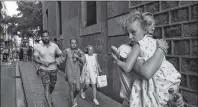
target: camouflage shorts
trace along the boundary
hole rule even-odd
[[[57,70],[46,70],[40,69],[40,74],[42,82],[44,86],[48,84],[52,85],[54,87],[56,83],[57,79]]]

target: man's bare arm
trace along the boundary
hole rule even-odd
[[[57,54],[58,58],[57,57],[58,61],[59,62],[55,61],[54,63],[59,64],[63,63],[65,60],[64,51],[63,53],[57,45],[56,47],[56,52],[55,53]]]
[[[34,55],[34,59],[33,57],[35,63],[36,63],[40,65],[44,65],[46,64],[42,61],[41,61],[39,57]]]

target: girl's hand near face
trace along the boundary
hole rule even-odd
[[[115,46],[111,46],[111,51],[112,51],[114,55],[119,56],[119,52],[117,48]]]
[[[111,55],[114,61],[115,64],[119,59],[120,58],[116,57],[118,56],[113,53],[111,53]]]
[[[111,53],[111,55],[114,61],[117,62],[119,59],[119,51],[118,50],[115,46],[111,46],[112,55]]]

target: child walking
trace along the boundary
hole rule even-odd
[[[95,105],[99,105],[99,103],[96,97],[96,81],[97,77],[101,71],[97,58],[97,54],[94,53],[94,50],[92,45],[88,45],[87,50],[87,54],[85,54],[85,58],[86,60],[83,68],[81,78],[83,83],[84,82],[86,84],[85,88],[81,89],[81,96],[84,100],[85,96],[85,92],[87,88],[88,88],[90,84],[92,85],[93,93],[93,98],[94,96],[93,102]]]
[[[170,62],[167,61],[165,57],[162,58],[155,61],[158,62],[163,62],[158,64],[157,63],[155,67],[148,66],[139,68],[140,71],[145,71],[142,75],[149,75],[146,79],[141,77],[136,79],[133,84],[132,87],[130,98],[130,107],[163,107],[167,105],[167,103],[170,99],[171,94],[169,92],[170,88],[174,90],[174,92],[178,92],[179,87],[181,80],[180,81],[181,75]],[[126,72],[130,72],[132,69],[135,63],[137,58],[140,58],[146,61],[153,56],[154,53],[158,48],[165,53],[168,51],[164,47],[158,46],[158,42],[149,35],[147,34],[146,30],[145,21],[142,16],[139,12],[135,12],[137,13],[131,13],[131,15],[126,19],[125,23],[125,27],[129,34],[129,38],[130,38],[137,43],[134,45],[132,50],[128,57],[126,62],[123,62],[118,59],[113,55],[114,60],[115,60],[121,69]]]

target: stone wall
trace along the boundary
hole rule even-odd
[[[156,23],[156,30],[154,34],[155,38],[162,38],[166,39],[169,44],[169,49],[168,53],[167,58],[176,68],[182,75],[181,92],[183,96],[187,106],[189,107],[198,105],[198,98],[197,94],[198,90],[198,76],[197,74],[198,70],[197,65],[198,67],[197,46],[198,32],[197,28],[198,24],[197,19],[197,2],[195,1],[139,1],[123,2],[119,2],[107,1],[108,9],[108,37],[111,42],[110,42],[108,47],[113,44],[114,45],[119,45],[125,41],[123,37],[124,33],[122,28],[117,26],[120,18],[121,18],[130,11],[136,9],[143,12],[152,12],[154,15]]]
[[[129,1],[104,1],[102,2],[98,1],[100,9],[98,8],[100,11],[97,17],[99,20],[97,25],[91,26],[86,28],[82,27],[82,11],[82,7],[81,2],[75,2],[64,1],[62,4],[62,18],[63,36],[63,40],[61,44],[62,49],[69,48],[68,41],[71,37],[77,37],[79,40],[80,49],[84,50],[86,46],[90,44],[95,47],[95,51],[98,55],[99,62],[102,69],[108,78],[108,86],[104,88],[97,89],[117,101],[121,102],[122,101],[119,96],[120,87],[120,83],[118,73],[119,69],[113,62],[110,56],[110,46],[113,45],[118,46],[129,41],[124,31],[120,25],[119,21],[132,10],[136,9],[143,12],[152,12],[154,15],[156,23],[156,28],[154,36],[156,38],[161,38],[166,39],[170,47],[168,51],[167,59],[171,62],[182,75],[181,92],[184,97],[185,103],[187,107],[193,107],[197,105],[198,98],[197,93],[198,95],[197,74],[198,70],[197,43],[198,36],[197,31],[197,1]],[[51,9],[57,9],[55,2],[44,2],[44,8],[47,7]],[[52,32],[58,31],[55,22],[50,22],[50,26],[49,30]],[[52,21],[57,20],[54,15],[56,11],[52,10],[53,15],[50,21]],[[46,20],[44,16],[44,26],[46,26]],[[61,68],[64,69],[64,63]]]

